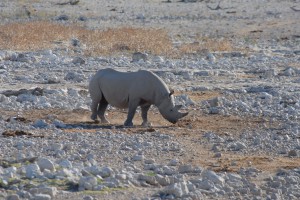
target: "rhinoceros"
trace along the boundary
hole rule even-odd
[[[134,72],[120,72],[109,68],[100,70],[91,78],[89,85],[89,92],[92,100],[91,109],[92,113],[91,118],[93,120],[97,120],[97,115],[98,115],[102,123],[109,123],[104,114],[108,104],[118,108],[128,108],[128,113],[126,121],[124,122],[124,126],[134,126],[132,121],[138,106],[141,106],[142,126],[148,126],[152,124],[148,122],[147,113],[151,105],[155,105],[163,117],[171,123],[176,123],[181,118],[187,115],[189,113],[183,113],[179,112],[181,105],[174,106],[174,90],[170,91],[162,79],[152,72],[145,70],[141,70]]]

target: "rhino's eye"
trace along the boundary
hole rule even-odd
[[[172,112],[173,112],[173,109],[169,110]]]

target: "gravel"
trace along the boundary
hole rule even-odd
[[[185,152],[185,146],[176,140],[174,136],[159,132],[130,135],[124,134],[121,130],[117,132],[109,130],[99,130],[95,133],[77,130],[72,134],[65,133],[63,128],[73,128],[54,118],[40,119],[30,123],[24,123],[12,118],[8,120],[2,117],[0,121],[1,126],[0,131],[11,130],[25,130],[37,134],[47,135],[47,139],[24,137],[1,137],[1,151],[4,159],[10,161],[24,158],[37,157],[36,163],[21,162],[21,166],[5,168],[1,166],[1,185],[5,190],[2,196],[12,199],[24,198],[27,194],[31,199],[50,199],[62,194],[57,184],[52,182],[63,182],[78,191],[89,190],[93,191],[124,190],[121,188],[142,187],[156,188],[152,196],[156,198],[225,198],[230,196],[248,198],[258,198],[262,196],[270,199],[283,197],[289,199],[300,198],[299,188],[300,180],[299,168],[287,170],[283,173],[271,176],[258,185],[250,179],[259,176],[260,171],[254,168],[245,168],[236,173],[216,172],[187,164],[179,164],[175,156],[171,160],[156,159],[153,154],[170,156],[172,152]],[[286,57],[277,55],[276,59],[265,54],[254,53],[248,57],[234,57],[230,56],[218,57],[212,67],[209,61],[202,60],[198,61],[191,58],[187,60],[174,60],[168,59],[160,60],[161,65],[155,65],[156,60],[147,62],[152,63],[152,70],[160,75],[167,83],[172,76],[172,83],[193,79],[186,90],[197,91],[197,85],[201,79],[204,70],[209,72],[205,91],[210,90],[223,90],[222,96],[202,101],[193,101],[186,95],[177,95],[176,104],[181,104],[188,109],[196,107],[207,113],[216,115],[248,117],[260,117],[267,119],[266,123],[278,123],[278,129],[267,128],[242,131],[239,137],[229,135],[219,135],[213,132],[204,132],[202,144],[213,145],[212,152],[216,152],[215,157],[222,157],[222,151],[230,151],[248,154],[263,152],[274,156],[285,155],[291,157],[299,157],[300,144],[299,133],[300,88],[298,84],[291,84],[298,76],[298,71],[290,68],[274,75],[270,74],[263,80],[243,80],[242,85],[239,79],[227,80],[226,85],[214,78],[230,74],[236,74],[240,71],[253,74],[263,74],[257,68],[258,60],[269,71],[275,62],[295,62],[300,56]],[[90,100],[85,89],[89,79],[96,70],[106,67],[97,59],[86,57],[84,63],[72,66],[72,72],[65,66],[74,64],[74,58],[62,56],[55,52],[28,52],[29,60],[35,60],[30,65],[22,64],[25,60],[7,59],[1,61],[2,70],[1,80],[5,82],[4,88],[14,83],[30,87],[36,84],[40,85],[54,78],[59,82],[42,88],[42,95],[27,93],[7,96],[2,93],[0,107],[6,111],[55,108],[71,110],[76,109],[88,109]],[[119,63],[126,63],[134,70],[138,69],[129,57],[115,58],[114,63],[119,70],[123,69]],[[18,71],[30,68],[32,74],[19,78]],[[186,68],[178,72],[171,69],[180,67],[184,61]],[[17,195],[8,195],[6,189],[15,190]],[[167,63],[172,63],[172,68],[166,67]],[[146,63],[138,68],[148,68]],[[38,61],[37,56],[44,57]],[[92,198],[85,195],[84,199]],[[48,60],[46,65],[43,60]],[[10,53],[3,51],[5,55]]]
[[[153,71],[178,92],[174,100],[192,113],[225,117],[239,117],[239,119],[259,119],[260,121],[255,128],[249,126],[235,133],[225,130],[221,133],[186,126],[189,132],[196,131],[198,139],[192,138],[189,144],[206,146],[210,157],[222,161],[226,154],[251,156],[262,155],[269,158],[300,159],[300,94],[299,43],[295,42],[280,42],[276,39],[249,44],[244,41],[236,41],[238,47],[247,47],[247,52],[236,50],[229,52],[209,51],[204,54],[196,53],[178,58],[172,58],[141,52],[136,52],[132,54],[97,57],[90,57],[79,54],[74,56],[65,49],[58,49],[29,52],[23,52],[0,50],[0,146],[0,198],[11,200],[20,199],[102,199],[227,199],[300,199],[300,168],[297,166],[279,169],[275,172],[265,172],[254,166],[249,162],[247,167],[239,165],[238,159],[231,161],[227,167],[237,167],[232,171],[226,169],[214,170],[212,166],[204,166],[200,163],[190,164],[189,160],[194,146],[185,145],[188,138],[178,136],[183,128],[179,126],[164,128],[142,129],[136,128],[133,134],[123,127],[115,126],[94,128],[88,124],[70,124],[58,119],[53,113],[45,118],[39,117],[34,122],[21,118],[24,111],[55,109],[68,112],[77,111],[81,113],[88,112],[91,101],[87,91],[87,86],[90,79],[97,70],[109,67],[122,71],[145,69]],[[191,10],[190,14],[180,16],[163,12],[155,16],[149,14],[153,9],[143,12],[133,12],[130,8],[126,6],[130,13],[123,17],[99,16],[96,20],[103,22],[105,27],[111,22],[118,24],[127,20],[133,25],[150,24],[160,27],[164,22],[208,20],[212,24],[215,19],[242,20],[249,20],[237,13],[238,17],[231,17],[224,13],[205,16],[197,14],[198,10]],[[285,16],[290,14],[263,10],[262,16],[251,16],[251,20]],[[218,92],[218,96],[203,100],[189,98],[189,93]],[[176,2],[171,1],[170,6],[182,5],[178,10],[185,11],[191,1]],[[73,18],[69,11],[65,14],[58,15],[52,20],[69,21]],[[83,42],[74,37],[70,44],[79,49],[83,48]],[[77,16],[80,21],[92,24],[91,19],[84,16]],[[13,137],[5,136],[5,131],[16,133]],[[176,129],[178,134],[168,134],[171,129]],[[219,4],[221,10],[227,10],[226,5]],[[116,108],[109,107],[110,112]],[[183,26],[191,28],[191,24]],[[153,107],[152,112],[158,112]],[[191,30],[186,28],[185,33]],[[13,116],[9,113],[18,113]]]

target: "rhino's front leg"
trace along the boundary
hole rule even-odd
[[[133,122],[132,121],[135,114],[136,110],[138,106],[139,101],[135,100],[133,101],[132,99],[129,103],[128,112],[127,118],[125,122],[124,121],[124,126],[133,126]]]
[[[148,121],[147,115],[149,110],[151,106],[152,105],[143,105],[145,106],[141,106],[141,110],[142,120],[143,118],[142,126],[147,127],[147,126],[151,126],[151,123],[149,122]]]

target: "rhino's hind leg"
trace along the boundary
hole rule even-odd
[[[98,115],[101,120],[102,121],[100,122],[105,124],[110,122],[106,119],[105,114],[106,109],[108,105],[108,103],[104,97],[102,97],[102,98],[99,105],[98,110]]]
[[[142,106],[141,107],[141,111],[142,119],[143,121],[141,125],[145,127],[146,127],[153,125],[149,122],[148,121],[147,115],[149,110],[151,106],[152,105],[144,105]]]
[[[98,99],[92,99],[91,109],[92,115],[91,114],[91,119],[96,121],[97,119],[97,111],[100,100]]]

